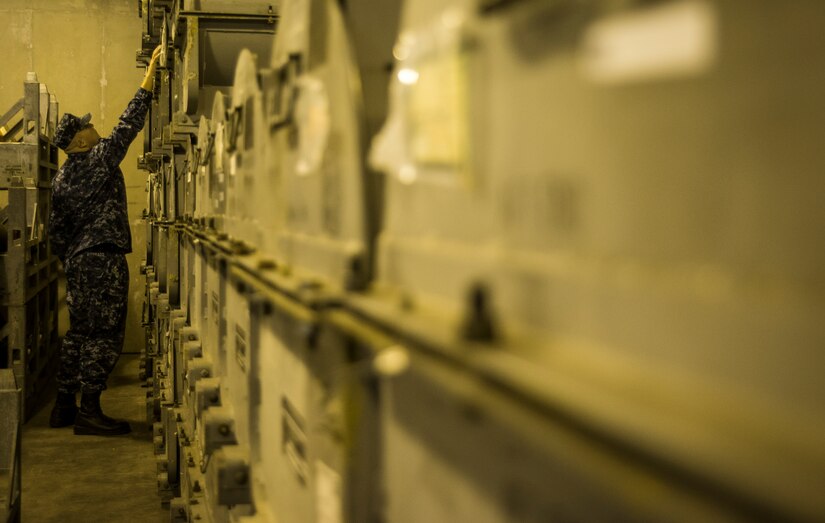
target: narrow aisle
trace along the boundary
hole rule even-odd
[[[139,354],[128,354],[121,357],[117,367],[109,379],[109,388],[102,396],[103,411],[112,417],[128,420],[133,429],[131,434],[117,437],[75,436],[71,427],[52,429],[47,425],[53,398],[41,408],[24,427],[22,464],[23,494],[23,521],[27,523],[62,523],[87,522],[114,523],[126,521],[153,523],[168,520],[168,510],[162,509],[156,491],[156,472],[153,458],[152,434],[145,420],[145,390],[138,379]]]

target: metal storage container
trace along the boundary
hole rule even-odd
[[[385,225],[380,237],[375,303],[356,306],[391,328],[470,368],[481,367],[483,378],[541,399],[560,420],[567,418],[619,443],[623,453],[660,466],[661,481],[673,481],[734,513],[805,519],[825,513],[816,493],[825,487],[825,461],[817,443],[824,435],[825,388],[815,369],[823,367],[823,265],[825,250],[814,239],[825,229],[825,214],[811,195],[821,193],[825,154],[809,140],[825,127],[825,104],[817,92],[822,57],[824,8],[816,2],[793,3],[681,0],[662,2],[406,2],[398,44],[390,116],[372,151],[373,163],[387,172]],[[480,347],[465,354],[459,338]],[[402,467],[390,475],[413,473]]]

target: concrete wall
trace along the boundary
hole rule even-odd
[[[80,115],[91,111],[96,128],[102,136],[108,133],[140,84],[143,72],[135,67],[135,52],[140,43],[141,27],[137,0],[1,0],[0,5],[0,31],[3,43],[0,59],[0,115],[21,96],[27,71],[35,71],[40,79],[58,99],[61,111]],[[142,148],[142,136],[137,137],[121,166],[125,176],[133,238],[133,253],[128,257],[132,280],[125,351],[139,351],[143,340],[140,326],[142,302],[139,269],[145,247],[145,233],[140,217],[145,205],[145,173],[136,169],[136,159]],[[65,308],[60,314],[66,316]],[[61,163],[66,158],[61,154]]]

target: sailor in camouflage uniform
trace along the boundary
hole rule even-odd
[[[130,432],[129,423],[104,416],[100,406],[100,396],[121,352],[124,339],[129,283],[129,273],[125,255],[131,251],[131,235],[127,212],[126,191],[123,174],[119,167],[131,143],[142,128],[151,102],[158,48],[152,56],[144,81],[109,137],[101,138],[90,123],[90,114],[83,117],[65,114],[58,125],[54,142],[69,155],[54,180],[49,231],[52,250],[64,264],[67,280],[67,301],[70,318],[70,327],[61,345],[57,403],[51,413],[50,425],[56,428],[74,424],[74,434],[118,435]],[[80,410],[76,404],[75,393],[82,392]]]

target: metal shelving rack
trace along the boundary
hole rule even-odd
[[[12,369],[22,393],[22,411],[26,418],[30,417],[35,400],[55,371],[57,363],[58,335],[58,259],[52,255],[47,232],[51,186],[58,167],[58,151],[52,140],[57,123],[58,107],[56,98],[30,73],[24,85],[24,96],[0,118],[0,223],[0,349],[0,366]]]

